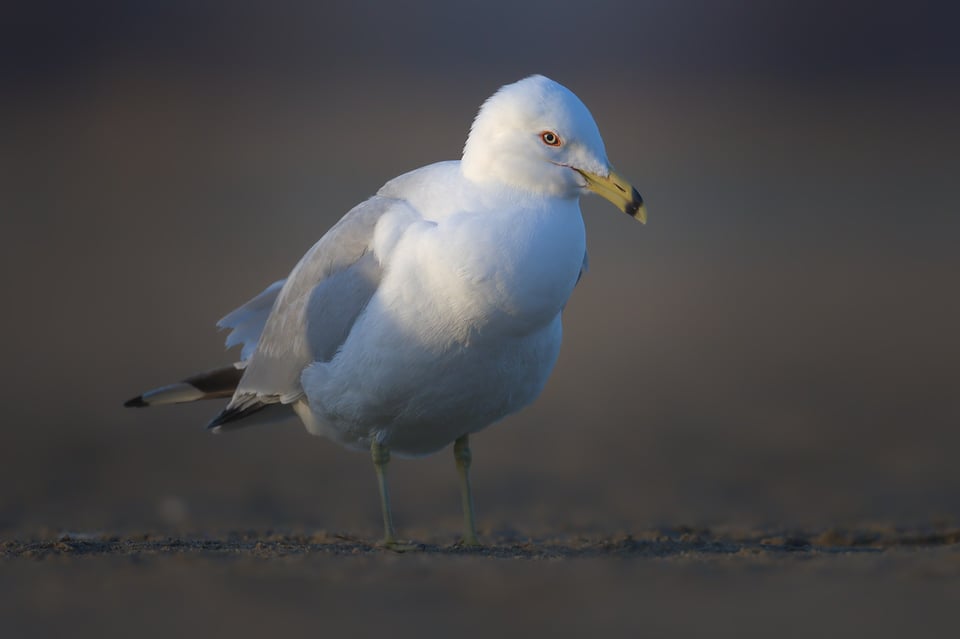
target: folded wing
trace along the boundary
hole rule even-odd
[[[372,250],[375,227],[384,214],[397,207],[409,208],[403,200],[375,196],[351,210],[306,253],[285,281],[276,283],[259,296],[223,319],[220,324],[233,329],[227,343],[243,343],[246,363],[242,378],[229,404],[207,427],[220,428],[275,403],[289,404],[303,396],[300,378],[303,368],[316,361],[328,361],[335,355],[379,285],[384,269]],[[275,296],[254,346],[257,323],[262,320],[263,311],[271,296]]]

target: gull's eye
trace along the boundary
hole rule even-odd
[[[540,134],[541,141],[547,145],[556,147],[560,146],[562,142],[559,136],[555,133],[551,131],[545,131]]]

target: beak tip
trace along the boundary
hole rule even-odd
[[[647,218],[645,205],[642,198],[635,188],[632,190],[632,200],[626,205],[625,212],[644,224],[646,224]]]

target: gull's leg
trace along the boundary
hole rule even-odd
[[[472,457],[469,445],[469,435],[463,435],[454,442],[454,455],[460,481],[461,497],[464,520],[464,531],[462,541],[463,546],[478,546],[479,542],[477,538],[474,520],[473,502],[469,476],[469,468],[471,464]]]
[[[388,448],[380,444],[374,439],[371,443],[371,454],[377,476],[380,495],[381,499],[382,515],[384,526],[384,538],[382,542],[384,546],[391,547],[397,545],[390,504],[389,490],[386,478],[386,467],[390,460],[390,454]]]

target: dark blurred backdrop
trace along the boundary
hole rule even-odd
[[[330,224],[389,178],[432,161],[457,158],[478,105],[499,86],[538,71],[570,87],[592,109],[615,165],[638,186],[648,202],[650,222],[643,228],[596,198],[583,203],[592,265],[565,313],[565,350],[539,403],[475,438],[475,488],[481,529],[619,531],[666,524],[824,526],[869,521],[920,523],[960,517],[960,336],[957,179],[960,162],[960,47],[948,2],[425,2],[245,3],[181,2],[6,3],[0,17],[0,205],[4,411],[0,455],[0,530],[317,528],[377,535],[377,491],[368,459],[306,434],[297,423],[212,437],[202,426],[220,407],[211,404],[138,411],[120,408],[123,401],[145,389],[230,360],[213,325],[217,319],[285,273]],[[457,484],[447,453],[392,465],[397,524],[453,539],[459,528]]]

